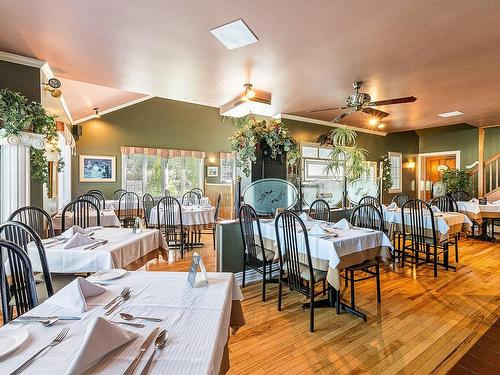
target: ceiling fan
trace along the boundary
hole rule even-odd
[[[345,106],[341,107],[335,107],[312,110],[308,111],[310,113],[335,110],[348,110],[334,118],[331,122],[338,123],[351,113],[360,111],[378,119],[379,121],[390,114],[371,107],[415,102],[417,98],[413,96],[390,99],[371,102],[371,97],[366,93],[359,92],[359,90],[363,84],[363,81],[355,81],[352,85],[355,91],[355,92],[345,98]]]

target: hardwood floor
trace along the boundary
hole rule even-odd
[[[432,266],[424,266],[414,270],[407,267],[394,271],[390,265],[384,268],[381,279],[382,289],[382,303],[377,305],[374,279],[356,284],[357,306],[369,316],[367,322],[346,313],[337,316],[334,309],[316,309],[316,333],[309,333],[309,315],[307,310],[302,310],[301,303],[305,300],[297,293],[286,290],[284,294],[282,312],[277,312],[277,285],[268,286],[268,302],[261,302],[260,283],[250,285],[242,290],[246,299],[242,302],[247,324],[229,339],[231,374],[410,374],[446,374],[472,346],[495,322],[499,316],[500,284],[500,245],[472,240],[461,240],[460,245],[460,261],[457,272],[440,270],[438,278],[432,277]],[[143,268],[151,271],[170,270],[187,271],[190,263],[189,255],[183,260],[176,260],[172,251],[170,263],[162,257],[149,261]],[[208,270],[214,270],[215,258],[210,236],[205,236],[206,247],[197,250],[203,257]],[[344,293],[344,298],[348,299],[348,293]]]

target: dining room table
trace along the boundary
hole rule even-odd
[[[477,238],[484,240],[494,240],[494,226],[495,220],[500,220],[500,201],[481,203],[476,198],[469,201],[457,201],[458,211],[468,216],[474,222],[481,226],[481,233]],[[491,221],[492,225],[491,237],[488,234],[488,225]]]
[[[209,204],[197,204],[195,205],[182,205],[181,208],[183,226],[192,231],[195,231],[205,229],[207,225],[214,223],[215,207]],[[160,224],[164,224],[164,207],[157,205],[150,210],[149,221],[152,225],[157,225],[160,220]],[[175,224],[180,225],[179,215],[175,215]],[[160,219],[158,222],[158,209],[160,214]],[[177,210],[177,205],[173,208]]]
[[[136,233],[130,228],[115,228],[92,227],[85,229],[93,239],[95,244],[89,243],[67,249],[67,242],[63,236],[43,240],[47,261],[51,273],[90,273],[112,268],[124,268],[156,250],[167,250],[168,246],[159,230],[155,229],[144,229]],[[39,255],[35,246],[32,242],[28,247],[28,254],[32,262],[33,270],[38,273],[42,271]]]
[[[303,221],[308,233],[308,239],[311,258],[313,268],[327,272],[326,280],[333,289],[339,292],[341,285],[341,271],[347,267],[356,265],[372,259],[379,259],[388,263],[392,258],[391,252],[393,248],[391,241],[384,232],[371,229],[355,227],[350,225],[339,229],[335,223],[313,219],[309,217]],[[261,231],[265,248],[273,249],[276,258],[278,257],[277,240],[274,219],[260,219]],[[301,228],[297,228],[299,259],[304,264],[308,264],[305,248],[305,237]],[[319,300],[314,304],[318,307],[333,307],[334,303],[330,295],[327,300]],[[343,309],[353,314],[365,318],[364,314],[342,303]],[[312,229],[319,227],[323,229],[323,233],[312,233]],[[348,223],[343,219],[343,223]]]
[[[469,233],[471,232],[472,222],[467,216],[459,212],[434,212],[434,225],[436,232],[436,236],[438,243],[445,243],[461,232]],[[389,209],[383,208],[384,227],[388,232],[390,238],[394,238],[394,233],[403,233],[402,220],[402,215],[401,208]],[[427,232],[426,237],[433,238],[431,216],[429,212],[428,214],[424,215],[424,226]],[[409,227],[410,218],[410,214],[407,209],[405,212],[405,220],[408,233],[412,232]]]
[[[137,363],[134,374],[170,374],[174,375],[195,374],[217,375],[226,373],[230,367],[228,347],[230,331],[234,334],[245,322],[241,305],[242,293],[232,273],[208,273],[208,285],[201,287],[192,287],[188,281],[188,272],[154,272],[134,271],[101,285],[101,292],[77,296],[83,300],[67,301],[60,297],[82,284],[82,280],[77,280],[22,316],[0,328],[0,339],[9,340],[10,336],[25,337],[20,343],[12,339],[13,350],[0,359],[1,374],[10,374],[38,351],[49,344],[63,329],[68,331],[60,343],[45,350],[23,370],[22,374],[102,374],[111,375],[128,373],[132,363]],[[62,318],[48,327],[30,320],[34,317],[55,317]],[[131,315],[157,319],[153,321],[141,319],[132,320],[140,326],[122,325],[132,322],[124,320],[121,314],[125,312]],[[166,345],[160,350],[155,348],[154,341],[162,330],[166,330]],[[84,302],[85,310],[75,310],[73,303]],[[129,288],[129,298],[125,300],[120,296],[125,287]],[[110,307],[112,301],[122,302],[114,311]],[[97,289],[96,284],[88,284],[85,280],[85,288]],[[142,355],[138,362],[133,362],[142,351]],[[154,360],[148,361],[154,351]]]
[[[100,212],[100,225],[107,227],[114,227],[118,228],[122,225],[117,215],[113,209],[101,209]],[[53,226],[56,233],[61,231],[62,227],[62,212],[60,211],[52,217]],[[97,211],[93,210],[89,210],[89,226],[97,226]],[[65,228],[70,228],[73,224],[73,213],[69,211],[65,215]]]

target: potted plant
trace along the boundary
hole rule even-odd
[[[445,184],[447,192],[463,191],[470,192],[472,187],[471,178],[467,171],[453,168],[448,170],[444,171],[441,177],[441,181]]]
[[[367,165],[366,160],[367,150],[361,148],[356,145],[356,132],[351,129],[344,127],[333,128],[329,133],[320,136],[316,141],[322,145],[328,145],[332,146],[331,159],[326,169],[335,174],[343,174],[344,189],[343,206],[347,206],[347,197],[346,193],[347,187],[347,183],[363,176],[367,170]]]
[[[275,120],[268,121],[257,119],[254,115],[250,115],[235,120],[235,126],[237,129],[229,139],[231,144],[231,149],[236,153],[236,163],[242,170],[246,176],[250,176],[251,164],[257,160],[257,153],[261,152],[267,156],[274,158],[282,157],[286,152],[286,163],[289,165],[295,165],[298,161],[300,157],[299,149],[295,140],[290,135],[288,130],[282,123]]]

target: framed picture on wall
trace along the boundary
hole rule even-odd
[[[218,177],[218,167],[216,166],[207,166],[207,177]]]
[[[81,155],[79,156],[80,178],[80,182],[116,182],[116,157],[112,156]]]

